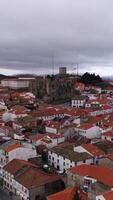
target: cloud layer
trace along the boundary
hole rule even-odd
[[[0,68],[3,70],[13,70],[19,70],[19,72],[23,71],[33,73],[47,73],[52,71],[52,58],[54,58],[55,71],[60,66],[64,65],[71,69],[71,66],[79,62],[80,70],[82,71],[86,70],[99,72],[103,75],[108,73],[107,67],[113,74],[113,5],[113,1],[111,0],[48,0],[0,0]]]

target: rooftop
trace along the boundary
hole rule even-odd
[[[105,200],[113,200],[113,191],[108,191],[101,194],[104,196]]]
[[[82,153],[74,152],[73,147],[74,146],[70,144],[69,146],[71,147],[68,148],[64,146],[65,147],[58,145],[58,146],[51,149],[51,151],[66,158],[75,162],[80,161],[81,161],[92,158],[93,157],[89,154],[85,152]]]
[[[26,166],[30,166],[37,167],[37,166],[27,161],[18,159],[14,159],[11,161],[2,168],[9,173],[14,175],[20,170],[24,167]]]
[[[59,180],[60,178],[59,176],[47,174],[36,168],[30,168],[28,169],[21,174],[16,177],[15,180],[19,182],[20,184],[29,189],[32,187],[35,187],[47,184],[48,183],[54,182]]]
[[[4,149],[3,150],[8,153],[9,152],[10,152],[18,148],[20,148],[24,146],[20,143],[13,143],[15,144],[11,144],[8,146],[4,147]]]
[[[55,194],[53,194],[47,197],[48,200],[73,200],[75,193],[76,195],[77,188],[75,187],[69,187],[71,188],[67,188],[64,190]],[[80,191],[79,189],[78,193],[82,198],[82,200],[87,200],[87,196],[85,192],[84,191]]]
[[[81,146],[94,156],[101,156],[105,154],[104,151],[101,150],[97,147],[92,144],[88,143],[90,144],[84,144]]]
[[[112,187],[113,185],[113,169],[111,168],[104,167],[100,166],[83,164],[82,165],[73,167],[69,169],[70,172],[74,174],[79,174],[81,176],[88,176],[94,178],[99,182],[103,183],[104,184]]]

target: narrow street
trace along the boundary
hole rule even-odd
[[[10,198],[8,194],[9,193],[7,193],[0,188],[0,200],[10,200]]]
[[[0,200],[17,200],[19,199],[15,196],[10,197],[8,192],[5,191],[0,188]]]

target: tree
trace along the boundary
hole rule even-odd
[[[92,84],[97,85],[97,84],[102,82],[102,80],[100,76],[99,75],[95,75],[95,73],[91,74],[87,72],[86,73],[82,75],[81,80],[84,84]]]

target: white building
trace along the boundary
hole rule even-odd
[[[59,187],[62,183],[62,181],[59,176],[48,174],[47,174],[42,171],[35,165],[27,161],[18,159],[15,159],[13,160],[3,167],[2,174],[3,172],[3,188],[4,188],[11,192],[15,195],[15,199],[26,200],[32,200],[41,199],[45,199],[46,195],[47,194],[51,195],[49,194],[53,193],[54,189],[54,184],[58,183],[57,184]]]
[[[32,146],[33,147],[29,146],[29,147],[24,145],[24,144],[19,143],[21,142],[15,142],[17,143],[10,144],[6,146],[1,150],[0,161],[0,165],[3,166],[7,163],[16,158],[19,159],[21,159],[28,160],[29,158],[33,158],[37,156],[36,149]]]
[[[4,87],[7,87],[13,89],[28,88],[30,83],[30,81],[34,80],[36,78],[6,78],[8,79],[4,79],[1,81],[1,85]]]
[[[100,127],[94,125],[94,127],[92,124],[88,123],[86,123],[82,124],[82,125],[75,128],[75,129],[78,133],[79,134],[87,138],[91,139],[96,138],[100,138],[101,134],[102,129],[101,131]]]
[[[84,107],[86,100],[87,99],[83,96],[76,96],[73,98],[72,99],[71,103],[72,107],[81,108],[79,107]]]
[[[27,80],[20,80],[17,78],[13,78],[15,79],[5,79],[1,81],[1,83],[3,87],[8,87],[12,89],[28,88],[29,86],[29,81]]]
[[[65,138],[64,137],[63,135],[59,134],[38,134],[36,135],[31,139],[33,143],[35,146],[44,145],[49,149],[56,146],[61,143],[63,143]]]
[[[66,172],[67,169],[71,167],[73,167],[77,165],[80,165],[84,163],[89,164],[93,163],[93,157],[89,154],[85,152],[81,153],[75,152],[67,146],[66,148],[66,146],[62,148],[63,147],[58,146],[56,147],[55,147],[50,150],[48,150],[48,164],[52,166],[58,170],[63,171],[61,172]]]

